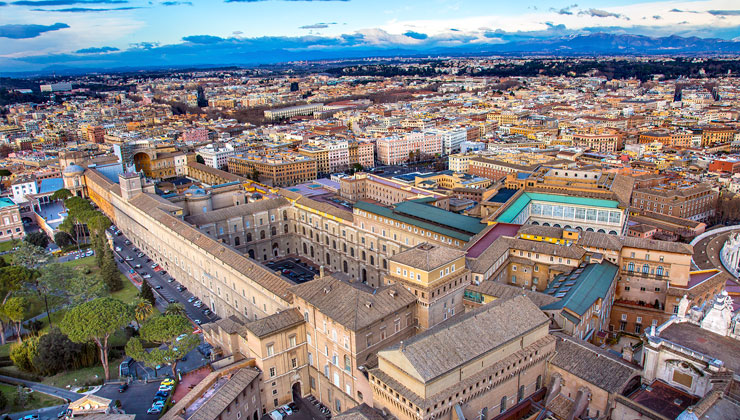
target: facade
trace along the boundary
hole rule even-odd
[[[442,146],[442,154],[447,155],[460,151],[460,145],[464,142],[468,140],[468,132],[466,128],[432,128],[434,129],[429,129],[424,132],[425,137],[431,136],[431,137],[440,139]]]
[[[431,132],[414,132],[404,135],[397,135],[376,139],[377,158],[380,163],[386,165],[393,165],[408,162],[410,155],[431,156],[443,153],[443,139],[439,136]]]
[[[312,103],[314,104],[301,105],[283,108],[272,109],[264,111],[265,118],[269,120],[274,120],[296,116],[307,115],[311,115],[315,112],[321,112],[324,108],[324,104],[320,103]]]
[[[196,153],[203,158],[206,165],[216,169],[220,169],[226,166],[228,158],[236,155],[238,151],[233,145],[229,144],[220,145],[216,144],[211,144],[197,149]]]
[[[622,149],[623,135],[616,130],[605,128],[601,128],[599,129],[594,129],[578,131],[572,135],[573,142],[573,146],[591,150],[600,153],[613,153]]]
[[[716,210],[719,193],[705,184],[686,184],[682,185],[663,185],[650,188],[640,188],[635,190],[632,197],[632,206],[645,211],[697,221],[705,220],[714,215]]]
[[[469,160],[468,167],[466,172],[472,175],[488,178],[493,180],[497,180],[506,177],[507,174],[512,173],[531,173],[541,166],[539,164],[529,165],[521,165],[500,160],[483,157],[476,157]]]
[[[279,152],[264,155],[248,154],[239,154],[227,159],[229,172],[242,176],[252,176],[256,173],[260,181],[273,186],[289,186],[317,179],[317,162],[311,158],[295,154]]]
[[[0,242],[3,242],[15,239],[22,239],[25,237],[25,233],[19,209],[19,205],[9,198],[3,196],[0,200]]]
[[[29,195],[33,195],[38,193],[38,186],[35,177],[27,178],[23,178],[19,178],[12,182],[11,186],[13,197],[13,202],[20,204],[29,201]]]
[[[397,418],[406,420],[472,418],[482,413],[485,418],[498,416],[544,387],[545,362],[555,351],[555,338],[548,334],[548,318],[526,297],[520,296],[509,299],[499,300],[444,323],[378,353],[378,367],[369,371],[376,409],[382,407]]]

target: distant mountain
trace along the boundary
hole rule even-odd
[[[114,53],[81,55],[65,54],[20,58],[11,65],[0,65],[0,73],[20,77],[53,73],[62,74],[160,69],[200,68],[230,66],[249,66],[307,60],[338,59],[352,59],[372,57],[482,56],[487,55],[522,56],[542,55],[552,56],[649,55],[683,56],[698,55],[729,55],[740,54],[740,42],[713,38],[683,37],[679,36],[655,37],[617,33],[596,32],[552,37],[537,37],[508,32],[503,37],[491,38],[490,43],[462,44],[455,46],[422,45],[413,47],[394,45],[380,46],[360,43],[348,44],[336,43],[332,44],[325,39],[319,40],[308,48],[289,39],[225,39],[220,42],[205,44],[181,43],[146,49],[131,49]]]

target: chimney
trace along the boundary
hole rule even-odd
[[[319,278],[323,278],[324,276],[324,267],[322,264],[319,269]]]
[[[633,363],[633,351],[632,347],[628,344],[623,347],[622,354],[622,358],[626,361],[630,363]]]

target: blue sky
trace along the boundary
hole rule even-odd
[[[164,64],[206,64],[210,54],[227,54],[231,46],[236,53],[234,63],[246,60],[246,55],[260,51],[268,59],[271,51],[296,52],[326,51],[329,56],[339,56],[341,50],[357,54],[383,49],[423,51],[438,48],[505,43],[522,36],[543,38],[604,31],[655,36],[671,35],[713,37],[740,41],[740,0],[678,1],[638,1],[634,0],[570,1],[428,0],[210,0],[172,1],[114,0],[0,0],[0,71],[36,70],[56,65],[110,67],[142,64],[141,60],[161,59]]]

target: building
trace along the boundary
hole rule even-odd
[[[520,174],[532,173],[541,166],[539,164],[525,165],[518,164],[485,157],[476,157],[469,160],[467,172],[472,175],[488,178],[493,180],[497,180],[506,177],[509,173]]]
[[[200,148],[196,150],[197,155],[202,157],[205,165],[218,169],[224,168],[227,164],[228,158],[236,155],[240,151],[232,145],[227,143],[227,144],[220,145],[216,143],[212,143]]]
[[[311,115],[316,112],[321,112],[324,108],[324,104],[320,103],[314,103],[312,104],[300,105],[283,108],[277,108],[264,111],[264,115],[267,120],[276,120],[285,118],[289,118],[294,116]]]
[[[431,132],[414,132],[403,135],[395,135],[376,139],[377,158],[380,163],[386,165],[392,165],[401,164],[409,161],[410,157],[419,156],[422,158],[434,156],[443,152],[443,139]]]
[[[89,126],[87,129],[87,138],[89,142],[97,144],[103,144],[105,141],[105,136],[106,132],[104,128],[100,126]]]
[[[272,186],[292,186],[301,183],[315,180],[318,176],[316,159],[288,152],[273,152],[265,155],[249,154],[238,154],[227,159],[229,172],[237,175],[252,177],[256,174],[259,181]]]
[[[555,350],[555,339],[548,332],[549,319],[526,297],[520,296],[509,299],[501,299],[436,326],[399,344],[378,352],[378,367],[368,372],[376,408],[383,408],[397,418],[406,420],[474,418],[482,413],[485,418],[498,416],[539,391],[544,385],[546,362]]]
[[[57,82],[59,83],[44,84],[40,86],[40,92],[64,92],[72,90],[72,84],[69,82]]]
[[[180,138],[181,141],[187,144],[199,144],[206,143],[209,139],[208,129],[204,127],[196,127],[183,131]]]
[[[465,128],[433,128],[424,131],[424,136],[436,138],[441,141],[442,149],[442,154],[447,155],[461,151],[459,150],[462,143],[468,140],[468,130]]]
[[[25,237],[25,233],[19,209],[19,205],[9,198],[5,197],[0,197],[0,242],[3,242],[15,239],[22,239]]]
[[[631,203],[633,208],[655,213],[697,221],[704,221],[715,214],[719,193],[706,184],[701,184],[681,182],[677,183],[664,184],[652,187],[638,188],[634,190]]]
[[[594,129],[580,130],[572,134],[573,146],[593,151],[599,153],[613,153],[622,149],[623,137],[617,130],[606,128],[592,128]]]
[[[38,186],[35,177],[20,177],[15,180],[11,183],[11,187],[13,196],[13,201],[16,203],[21,204],[29,201],[29,195],[33,195],[38,193]]]

